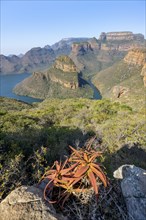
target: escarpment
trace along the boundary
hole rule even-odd
[[[145,64],[146,60],[146,49],[134,49],[130,51],[129,52],[126,56],[125,55],[124,61],[129,64],[132,65],[136,65],[143,66]]]
[[[138,49],[133,49],[130,51],[128,53],[122,60],[116,63],[110,67],[97,73],[93,78],[93,82],[99,90],[101,93],[103,97],[107,97],[115,99],[117,98],[121,100],[130,104],[134,103],[136,100],[138,104],[143,104],[143,100],[144,92],[146,84],[146,61],[145,63],[146,55],[146,50],[141,48],[136,48]]]
[[[141,74],[143,77],[143,81],[145,88],[146,86],[146,63],[145,63],[142,69]]]

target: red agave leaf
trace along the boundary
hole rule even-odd
[[[70,146],[69,146],[74,153],[80,158],[82,158],[82,157],[79,152],[80,151],[78,151],[72,147]]]
[[[106,188],[107,185],[107,182],[106,177],[103,172],[98,171],[98,170],[91,166],[92,171],[100,178]]]
[[[77,169],[76,174],[75,172],[74,177],[79,177],[86,173],[87,169],[88,171],[89,166],[79,166],[82,168]]]
[[[95,176],[91,170],[89,171],[88,172],[88,176],[90,180],[91,184],[92,185],[95,192],[96,196],[98,195],[98,189]]]

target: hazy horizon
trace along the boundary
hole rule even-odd
[[[34,47],[43,47],[46,45],[52,45],[63,38],[78,37],[94,37],[98,38],[101,32],[124,31],[131,31],[134,33],[142,33],[145,37],[145,1],[107,1],[36,1],[17,1],[1,0],[1,54],[7,55],[25,53],[30,49]]]

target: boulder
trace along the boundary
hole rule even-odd
[[[129,220],[145,220],[146,218],[146,170],[140,168],[133,165],[124,165],[120,167],[114,172],[114,177],[118,179],[122,179],[121,184],[122,192],[125,199],[126,204],[128,212],[129,218]]]
[[[40,189],[34,186],[21,186],[13,191],[1,202],[0,207],[0,220],[65,220],[66,218],[60,215],[56,214],[56,212],[52,205],[47,202],[43,199],[43,191]]]

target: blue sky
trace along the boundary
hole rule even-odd
[[[120,31],[131,31],[135,33],[142,33],[145,35],[145,0],[121,1],[117,0],[111,1],[82,1],[57,1],[21,0],[17,1],[13,0],[1,0],[1,53],[6,55],[11,54],[17,54],[24,53],[33,47],[50,45],[58,41],[63,38],[70,37],[94,37],[98,38],[101,32]]]

